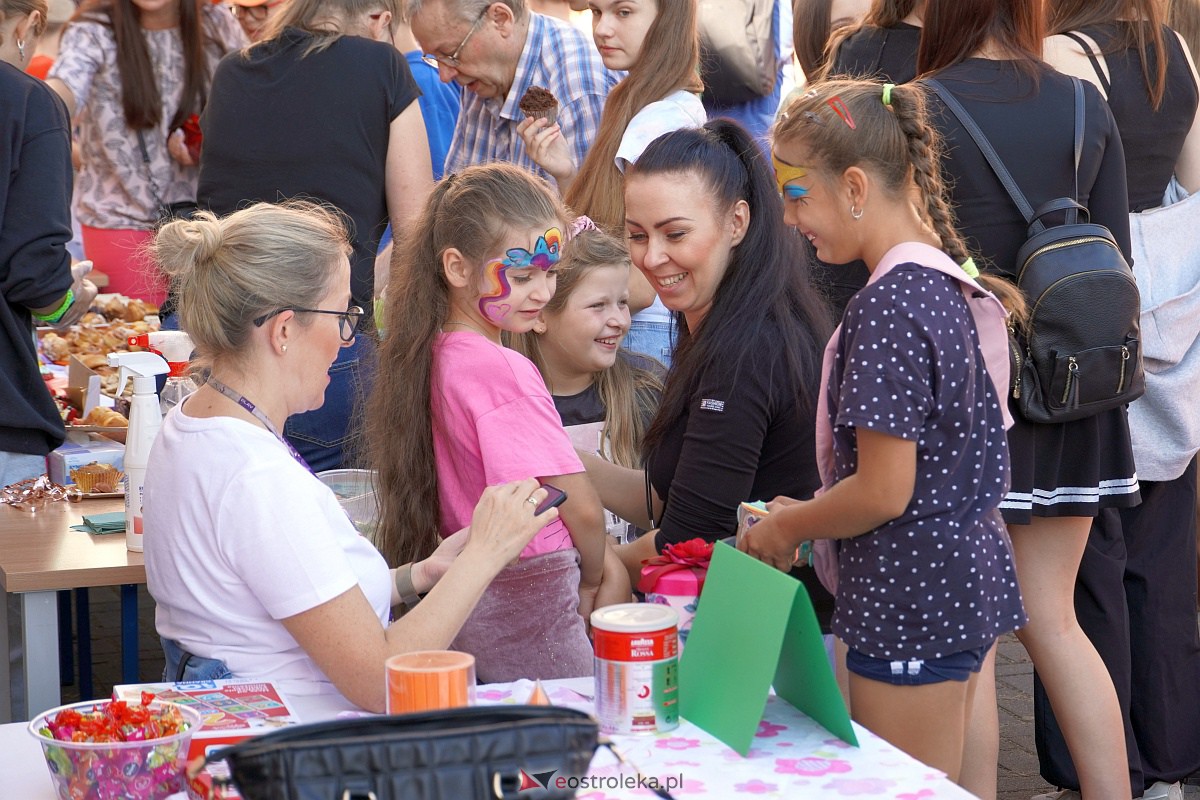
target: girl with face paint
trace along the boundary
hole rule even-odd
[[[385,312],[386,337],[372,403],[370,440],[379,477],[382,520],[378,544],[389,562],[404,563],[411,552],[432,552],[442,538],[464,527],[483,489],[517,475],[536,478],[565,490],[569,498],[560,508],[560,519],[547,526],[493,583],[452,646],[476,656],[478,678],[485,682],[581,676],[592,672],[592,655],[585,624],[595,606],[629,599],[628,580],[618,568],[598,598],[606,551],[603,511],[534,364],[501,344],[501,335],[531,332],[554,293],[567,222],[562,206],[543,181],[511,165],[493,164],[453,173],[437,185],[406,248],[398,249]]]

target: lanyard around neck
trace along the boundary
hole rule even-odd
[[[206,384],[236,403],[262,423],[266,429],[280,441],[287,449],[290,455],[299,463],[311,472],[311,468],[294,447],[280,433],[271,420],[248,399],[243,395],[229,387],[214,377],[210,376]]]

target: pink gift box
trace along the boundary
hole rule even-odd
[[[652,590],[645,595],[645,602],[666,605],[675,609],[679,615],[679,638],[680,648],[684,646],[698,604],[699,588],[707,570],[699,566],[663,573],[657,580]],[[642,575],[653,572],[657,567],[643,567]]]

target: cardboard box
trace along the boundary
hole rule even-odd
[[[73,484],[69,471],[93,462],[113,465],[123,471],[124,445],[98,434],[90,433],[84,438],[76,433],[57,449],[51,452],[48,457],[48,471],[51,482],[64,486]]]
[[[204,757],[222,748],[261,734],[301,722],[284,695],[270,682],[250,682],[234,680],[120,685],[114,688],[114,696],[132,702],[140,701],[142,692],[151,692],[160,699],[189,706],[203,716],[204,722],[200,730],[194,733],[187,758],[187,797],[191,800],[238,800],[242,797],[232,785],[227,765],[223,761],[204,763]]]

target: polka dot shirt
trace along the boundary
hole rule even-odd
[[[834,433],[835,478],[840,481],[857,470],[856,429],[865,428],[917,443],[917,473],[913,497],[903,515],[872,531],[840,542],[840,582],[833,630],[860,653],[882,659],[930,659],[985,645],[1025,622],[1007,533],[997,508],[1008,487],[1008,458],[1003,420],[996,393],[985,371],[978,336],[959,283],[944,274],[913,264],[901,264],[858,293],[847,306],[827,392]]]

